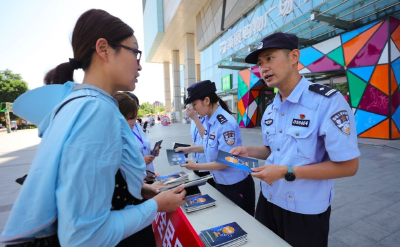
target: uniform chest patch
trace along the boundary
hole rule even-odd
[[[218,120],[220,124],[222,124],[228,121],[222,114],[218,114],[220,115],[217,115],[217,120]]]
[[[209,135],[209,139],[214,140],[215,138],[215,132],[213,132],[213,133]]]
[[[224,139],[227,144],[231,146],[232,145],[235,143],[235,132],[233,131],[227,131],[223,133]]]
[[[273,119],[266,119],[264,123],[265,123],[265,125],[269,126],[273,123]]]
[[[292,121],[292,125],[294,126],[305,127],[309,127],[310,120],[297,119],[293,119]]]
[[[342,133],[346,135],[350,135],[350,124],[348,112],[346,110],[342,110],[332,115],[330,118],[332,122]]]

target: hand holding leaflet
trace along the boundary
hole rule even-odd
[[[237,156],[233,155],[230,153],[219,150],[216,161],[217,163],[229,166],[235,168],[247,171],[250,172],[254,172],[249,168],[253,168],[258,167],[258,160],[256,159],[244,157]]]
[[[192,145],[188,144],[177,143],[173,143],[173,150],[174,150],[180,147],[189,147]],[[188,154],[185,154],[186,159],[188,156]]]
[[[172,166],[177,165],[181,165],[186,164],[186,158],[183,152],[175,152],[174,150],[168,149],[166,150],[167,154],[167,158],[170,166],[171,165]]]

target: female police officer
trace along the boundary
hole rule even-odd
[[[239,127],[227,106],[215,93],[216,89],[215,84],[209,80],[205,80],[194,84],[187,88],[189,97],[185,100],[185,104],[191,103],[193,107],[201,117],[206,116],[207,126],[203,139],[203,146],[180,147],[175,150],[187,153],[193,152],[197,153],[204,152],[207,163],[197,163],[191,160],[187,160],[187,165],[181,166],[191,170],[207,170],[212,173],[215,181],[217,190],[223,194],[248,213],[254,216],[255,200],[255,195],[254,182],[251,176],[247,172],[220,164],[215,162],[217,156],[218,150],[221,150],[229,152],[233,147],[242,145]]]

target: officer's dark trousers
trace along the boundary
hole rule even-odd
[[[290,212],[275,205],[267,201],[267,200],[263,195],[261,191],[259,198],[256,211],[255,218],[264,225],[292,246],[297,247],[328,247],[329,222],[331,209],[331,206],[323,213],[315,215],[308,215]]]
[[[231,185],[224,185],[216,183],[216,189],[228,198],[245,211],[252,216],[254,216],[255,208],[255,191],[254,182],[252,176],[248,175],[245,179],[235,184]]]

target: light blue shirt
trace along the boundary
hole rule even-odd
[[[89,85],[84,85],[92,89],[71,90],[77,84],[69,82],[62,86],[72,88],[64,100],[81,95],[88,95],[87,97],[76,99],[66,104],[53,120],[54,115],[61,103],[54,107],[38,126],[40,135],[42,139],[30,169],[29,174],[12,209],[10,216],[0,237],[0,242],[11,243],[41,235],[49,235],[57,231],[61,246],[115,246],[123,239],[151,224],[157,213],[157,204],[153,199],[136,206],[131,205],[122,210],[111,211],[111,203],[115,185],[115,175],[119,168],[125,176],[129,191],[134,197],[141,199],[141,190],[145,173],[145,166],[143,158],[136,146],[132,133],[125,119],[120,113],[115,100],[107,93],[102,90]],[[39,95],[32,100],[46,100],[46,95],[40,95],[41,88],[37,88]]]
[[[135,137],[137,146],[141,152],[143,156],[151,155],[151,143],[149,139],[147,137],[139,123],[136,122],[134,127],[132,131]],[[154,166],[152,161],[150,164],[146,165],[146,170],[152,171],[153,172],[155,171]]]
[[[261,121],[264,146],[270,146],[271,154],[264,164],[270,164],[300,166],[310,165],[330,160],[336,162],[345,161],[357,158],[360,154],[358,147],[354,116],[348,104],[340,93],[335,93],[329,98],[309,90],[311,83],[303,77],[286,100],[282,103],[278,92],[273,102],[268,106]],[[293,212],[305,214],[318,214],[326,211],[334,197],[334,179],[320,180],[297,179],[291,183],[281,178],[269,185],[262,180],[262,193],[268,201],[286,210]]]
[[[192,119],[191,123],[191,127],[190,131],[194,145],[196,146],[201,145],[203,145],[203,139],[200,134],[197,127],[195,123]],[[192,153],[192,160],[198,163],[206,163],[206,158],[204,153]],[[207,122],[205,117],[201,117],[200,120],[206,131],[207,128]]]
[[[207,132],[204,136],[203,145],[206,158],[206,162],[212,162],[216,160],[219,149],[220,150],[228,152],[234,147],[242,145],[240,130],[235,118],[224,110],[220,105],[211,117],[207,119],[208,123],[206,128]],[[243,180],[248,176],[248,172],[231,167],[228,167],[217,171],[210,171],[212,174],[216,183],[224,185],[231,185],[239,182]]]

